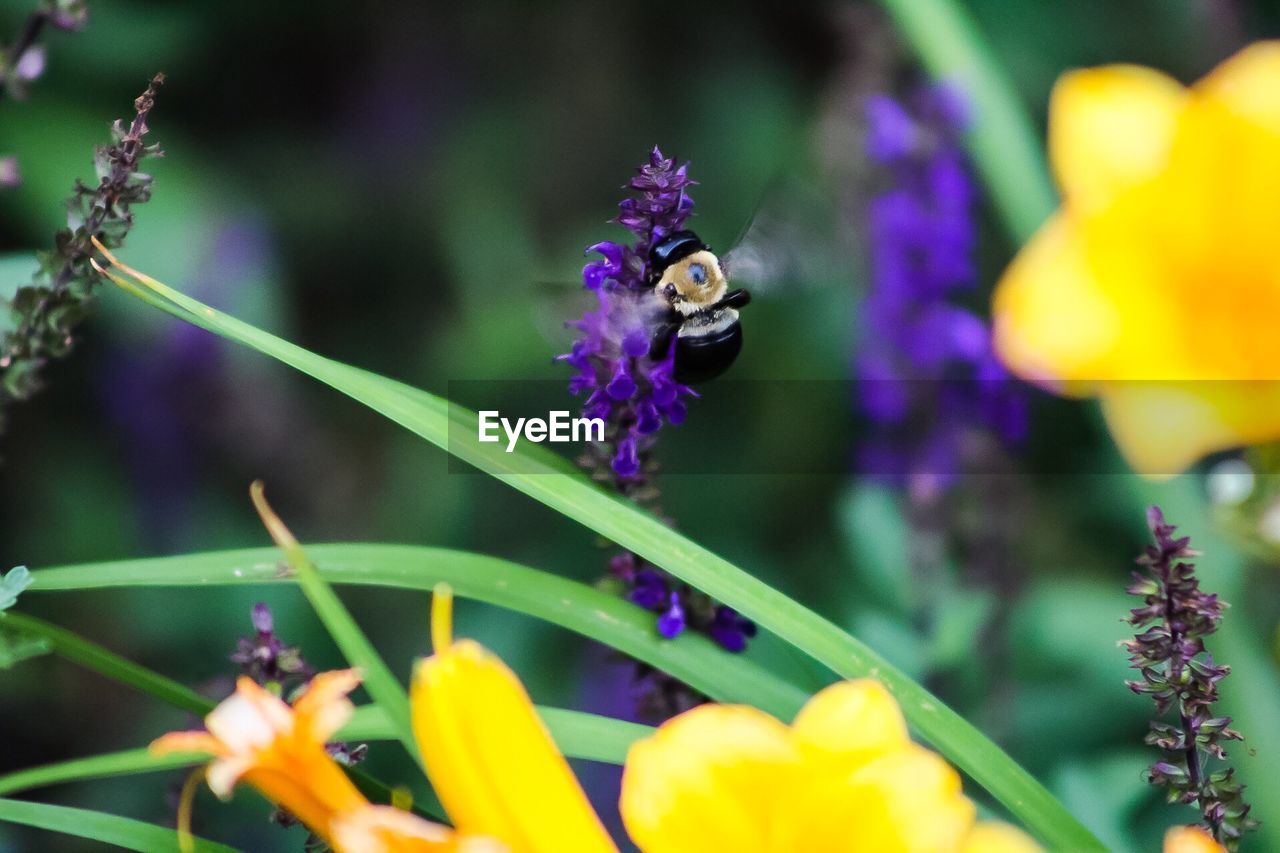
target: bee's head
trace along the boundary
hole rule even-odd
[[[721,299],[726,292],[727,283],[718,259],[693,231],[678,231],[670,235],[656,245],[651,252],[650,263],[655,282],[654,291],[657,296],[680,313],[688,315],[709,307]]]

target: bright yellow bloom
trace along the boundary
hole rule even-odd
[[[878,681],[862,680],[833,684],[812,698],[790,728],[760,710],[745,706],[703,705],[662,724],[653,736],[635,744],[626,759],[621,800],[621,813],[630,836],[645,853],[688,853],[721,849],[744,853],[789,853],[793,851],[987,851],[1017,853],[1039,849],[1026,835],[1010,826],[975,824],[975,807],[962,793],[960,777],[942,758],[912,743],[897,703]]]
[[[1169,829],[1164,838],[1163,853],[1225,853],[1226,848],[1216,842],[1205,829],[1199,826],[1180,826]]]
[[[350,718],[353,708],[346,696],[361,680],[353,669],[317,674],[292,707],[245,676],[238,680],[236,691],[206,716],[206,731],[176,732],[163,736],[151,745],[153,753],[202,752],[216,756],[206,772],[209,786],[219,797],[227,798],[242,779],[301,821],[340,851],[442,851],[455,849],[453,830],[400,811],[393,831],[407,843],[397,846],[371,844],[390,823],[382,819],[382,809],[371,805],[324,749],[325,742]],[[358,839],[360,844],[348,844],[346,839]]]
[[[591,853],[617,851],[566,762],[558,750],[519,679],[501,660],[472,640],[453,641],[451,634],[451,595],[437,589],[432,609],[432,639],[435,655],[418,663],[411,689],[414,733],[430,780],[444,807],[462,833],[496,838],[518,853]]]
[[[1064,394],[1100,396],[1106,420],[1122,452],[1138,472],[1174,474],[1209,452],[1280,439],[1280,338],[1274,323],[1280,312],[1280,245],[1275,224],[1280,216],[1280,41],[1249,46],[1189,89],[1150,68],[1117,65],[1064,74],[1054,89],[1050,109],[1050,159],[1063,195],[1062,207],[1025,246],[999,282],[994,299],[996,347],[1014,372]]]

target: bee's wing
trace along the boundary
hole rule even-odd
[[[757,295],[767,295],[781,291],[810,289],[831,278],[833,269],[842,264],[832,232],[838,219],[832,201],[816,187],[798,180],[784,181],[778,180],[770,186],[734,246],[720,257],[731,288],[742,287]]]
[[[659,298],[650,291],[635,292],[623,290],[588,291],[580,283],[543,281],[533,283],[535,324],[544,337],[557,347],[557,353],[568,352],[574,341],[582,335],[581,331],[569,324],[577,322],[589,313],[597,315],[603,311],[607,317],[608,337],[616,342],[630,331],[642,329],[650,339],[658,333],[670,313]]]

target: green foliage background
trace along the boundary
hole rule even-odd
[[[739,379],[838,379],[846,377],[864,280],[857,226],[870,179],[858,148],[859,96],[904,78],[914,63],[875,5],[820,3],[764,10],[729,3],[372,5],[102,2],[81,34],[48,36],[48,70],[25,102],[0,101],[0,151],[20,157],[25,185],[0,193],[0,293],[19,280],[25,255],[49,242],[74,177],[89,177],[91,151],[156,69],[169,75],[151,126],[168,153],[124,255],[130,263],[233,314],[324,354],[443,394],[454,379],[562,378],[538,313],[537,282],[575,279],[583,246],[621,234],[608,224],[623,181],[653,143],[694,164],[699,229],[715,246],[730,243],[775,175],[821,212],[813,247],[836,260],[802,290],[754,303]],[[934,690],[1043,780],[1101,840],[1119,849],[1155,849],[1164,826],[1192,816],[1164,805],[1141,780],[1147,702],[1123,689],[1124,583],[1143,538],[1142,507],[1154,500],[1205,549],[1204,581],[1234,604],[1215,654],[1237,667],[1223,691],[1250,743],[1235,751],[1262,820],[1280,825],[1280,788],[1266,773],[1280,720],[1272,642],[1280,611],[1276,566],[1252,563],[1213,530],[1196,475],[1155,486],[1121,474],[1020,474],[1013,578],[994,597],[1008,603],[1008,654],[974,645],[975,630],[1000,603],[966,585],[965,553],[956,553],[942,629],[924,638],[911,630],[905,569],[910,533],[892,493],[839,476],[669,475],[663,505],[690,537],[844,626]],[[590,532],[485,477],[452,471],[446,456],[353,402],[250,352],[219,344],[208,371],[161,394],[167,408],[143,414],[180,425],[184,455],[160,454],[140,429],[121,426],[151,370],[168,358],[176,321],[114,291],[104,291],[76,355],[49,371],[50,389],[14,415],[0,446],[0,570],[269,544],[245,494],[250,479],[265,479],[275,505],[302,541],[397,541],[473,550],[591,582],[606,559]],[[1040,122],[1052,80],[1065,68],[1120,60],[1152,64],[1191,81],[1246,41],[1275,32],[1279,21],[1263,5],[1172,2],[1042,4],[984,0],[965,4],[1030,114]],[[297,589],[233,587],[25,594],[19,605],[191,686],[226,690],[230,652],[256,600],[272,603],[280,631],[323,667],[342,660]],[[187,719],[49,656],[0,673],[0,771],[138,745]],[[539,703],[617,713],[617,690],[599,686],[605,655],[578,636],[502,609],[464,604],[458,629],[493,647],[523,675]],[[851,453],[862,428],[852,410],[811,407],[773,381],[760,384],[751,418],[710,422],[694,403],[688,425],[663,433],[661,453],[672,471],[727,431],[746,437],[748,462],[796,435],[819,466]],[[1023,471],[1121,471],[1093,406],[1038,397]],[[351,588],[342,597],[383,656],[400,675],[426,647],[426,595]],[[169,776],[50,787],[38,799],[164,822]],[[201,799],[196,828],[207,836],[253,850],[289,845],[249,794],[226,807]],[[1014,250],[994,211],[984,210],[983,290]],[[766,637],[752,654],[816,687],[824,675]],[[382,745],[368,766],[384,779],[412,778],[412,764]],[[581,767],[594,794],[607,806],[617,782],[602,766]],[[229,235],[250,232],[261,248],[247,264],[228,254]],[[39,837],[0,823],[0,848],[37,849]],[[0,41],[18,28],[27,4],[0,4]],[[958,516],[981,527],[981,507],[962,505]]]

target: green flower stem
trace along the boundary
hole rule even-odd
[[[14,823],[96,841],[141,853],[176,853],[180,850],[177,832],[172,828],[153,825],[132,819],[95,811],[27,801],[0,799],[0,822]],[[196,853],[236,853],[235,848],[192,836],[192,850]]]
[[[973,105],[974,123],[968,135],[968,146],[1006,231],[1016,245],[1023,244],[1058,205],[1045,161],[1041,140],[1003,69],[998,64],[968,11],[956,0],[880,0],[906,41],[910,43],[927,69],[937,78],[958,84]]]
[[[709,639],[689,632],[669,642],[656,633],[652,613],[594,587],[487,555],[449,549],[360,543],[311,545],[307,548],[322,576],[331,583],[367,585],[406,590],[430,591],[439,582],[449,583],[458,595],[531,615],[607,645],[671,674],[718,701],[751,703],[786,721],[792,720],[810,694],[766,670],[745,655],[727,655]],[[136,587],[186,587],[293,582],[281,574],[276,548],[258,548],[35,570],[29,595],[52,591]]]

